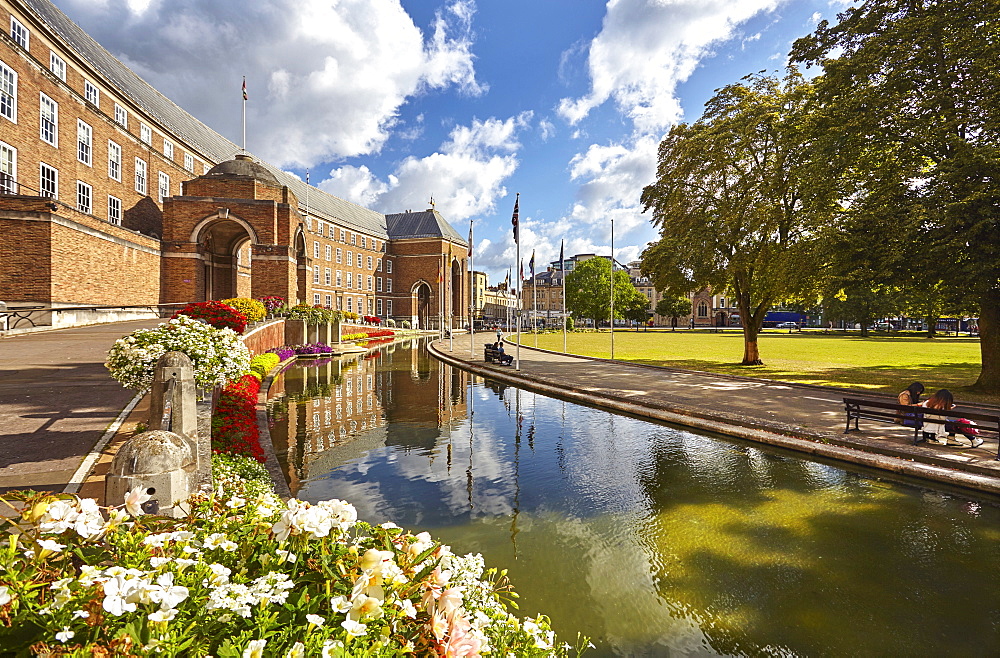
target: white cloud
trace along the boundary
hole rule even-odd
[[[609,0],[601,32],[590,43],[588,62],[591,81],[591,93],[579,98],[563,98],[559,105],[559,114],[572,125],[578,123],[594,109],[610,99],[614,100],[619,110],[631,120],[636,130],[643,133],[661,130],[681,118],[681,106],[675,88],[690,76],[712,45],[732,37],[736,26],[760,12],[774,9],[780,0]]]
[[[471,125],[454,127],[447,140],[436,152],[424,157],[410,156],[399,163],[394,172],[384,181],[378,179],[364,166],[343,166],[331,171],[330,177],[318,185],[321,189],[356,203],[389,213],[412,209],[424,209],[432,194],[438,210],[452,223],[494,212],[497,200],[506,196],[507,191],[503,184],[517,169],[518,133],[529,125],[532,113],[528,112],[503,120],[494,118],[473,121]]]
[[[232,140],[240,143],[240,84],[245,74],[248,88],[247,149],[280,166],[310,166],[322,161],[379,151],[396,121],[399,108],[414,94],[450,88],[475,96],[486,90],[475,79],[471,21],[476,6],[472,0],[453,0],[439,11],[426,33],[415,25],[398,0],[261,0],[249,3],[238,0],[149,0],[108,0],[99,4],[89,0],[66,0],[59,4],[93,37],[164,94]]]

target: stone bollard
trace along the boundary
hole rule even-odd
[[[189,442],[198,474],[196,484],[212,486],[210,432],[204,434],[199,432],[198,393],[194,378],[194,367],[189,357],[181,352],[173,351],[162,354],[156,365],[150,393],[150,416],[149,429],[173,432]]]
[[[144,511],[178,518],[186,515],[189,510],[184,503],[196,490],[195,483],[197,473],[195,456],[188,441],[175,433],[161,430],[151,430],[132,437],[123,444],[112,461],[109,473],[106,477],[105,503],[109,505],[121,504],[128,492],[140,485],[152,498],[142,506]]]

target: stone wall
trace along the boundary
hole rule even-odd
[[[247,332],[242,339],[245,344],[252,354],[260,354],[265,352],[272,348],[279,347],[285,344],[285,319],[276,319]]]

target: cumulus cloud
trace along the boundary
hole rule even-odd
[[[99,42],[164,94],[235,142],[240,143],[240,85],[245,74],[250,98],[247,107],[247,149],[280,166],[308,166],[333,159],[378,152],[396,123],[399,109],[413,95],[449,88],[474,96],[486,91],[475,77],[472,28],[473,0],[452,0],[440,9],[426,31],[419,29],[397,0],[262,0],[250,3],[239,0],[105,0],[63,0],[61,7]]]
[[[681,118],[681,106],[676,94],[676,86],[688,78],[713,45],[733,36],[736,26],[762,11],[774,10],[780,0],[677,0],[670,2],[659,0],[609,0],[601,31],[590,44],[587,64],[591,80],[591,92],[579,98],[563,98],[557,110],[568,123],[575,124],[611,98],[639,132],[656,132]]]
[[[431,196],[435,198],[436,207],[449,221],[456,222],[494,212],[497,201],[508,193],[503,183],[514,173],[518,165],[517,152],[520,147],[518,133],[529,126],[532,115],[527,112],[504,120],[493,118],[473,121],[470,125],[453,128],[447,140],[432,154],[422,157],[410,156],[401,161],[387,180],[379,180],[367,167],[347,165],[332,170],[329,177],[318,185],[323,190],[351,201],[387,213],[401,212],[407,209],[424,209]]]

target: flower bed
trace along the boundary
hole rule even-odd
[[[218,301],[207,301],[191,303],[173,315],[172,319],[183,315],[195,319],[200,320],[216,328],[222,329],[227,328],[241,334],[245,331],[248,320],[244,314],[225,303]]]
[[[250,353],[232,329],[217,329],[182,314],[151,329],[140,329],[117,340],[109,352],[105,366],[122,386],[142,391],[151,387],[155,365],[160,356],[169,351],[183,352],[192,360],[197,384],[209,388],[224,384],[228,381],[245,373],[249,369]]]
[[[293,348],[288,346],[281,346],[283,347],[272,348],[269,352],[274,353],[279,357],[280,361],[284,361],[291,358],[295,356],[295,352]]]
[[[567,655],[568,645],[558,646],[546,618],[520,620],[506,609],[514,597],[503,573],[485,569],[480,555],[458,556],[425,533],[412,534],[389,522],[374,526],[358,520],[354,507],[341,500],[311,504],[293,499],[283,503],[268,490],[263,472],[242,460],[215,458],[216,493],[192,496],[192,513],[182,520],[144,516],[139,505],[148,497],[139,488],[130,492],[125,510],[98,507],[93,500],[25,492],[3,496],[25,504],[23,515],[0,522],[4,537],[0,546],[0,646],[11,654],[105,656],[189,655],[242,656],[392,656],[408,653],[425,656]]]
[[[333,350],[331,346],[321,342],[292,346],[297,355],[304,356],[319,355],[332,354]]]
[[[263,354],[252,356],[250,363],[250,371],[254,374],[261,380],[265,377],[270,370],[280,363],[282,359],[276,354],[272,352],[268,352]]]
[[[250,456],[262,463],[267,461],[259,440],[259,432],[256,420],[256,404],[261,382],[254,374],[247,374],[223,387],[212,420],[212,449],[216,452]]]
[[[247,298],[231,298],[222,300],[222,303],[231,307],[244,315],[248,322],[259,322],[265,319],[267,312],[265,305],[259,300]]]

